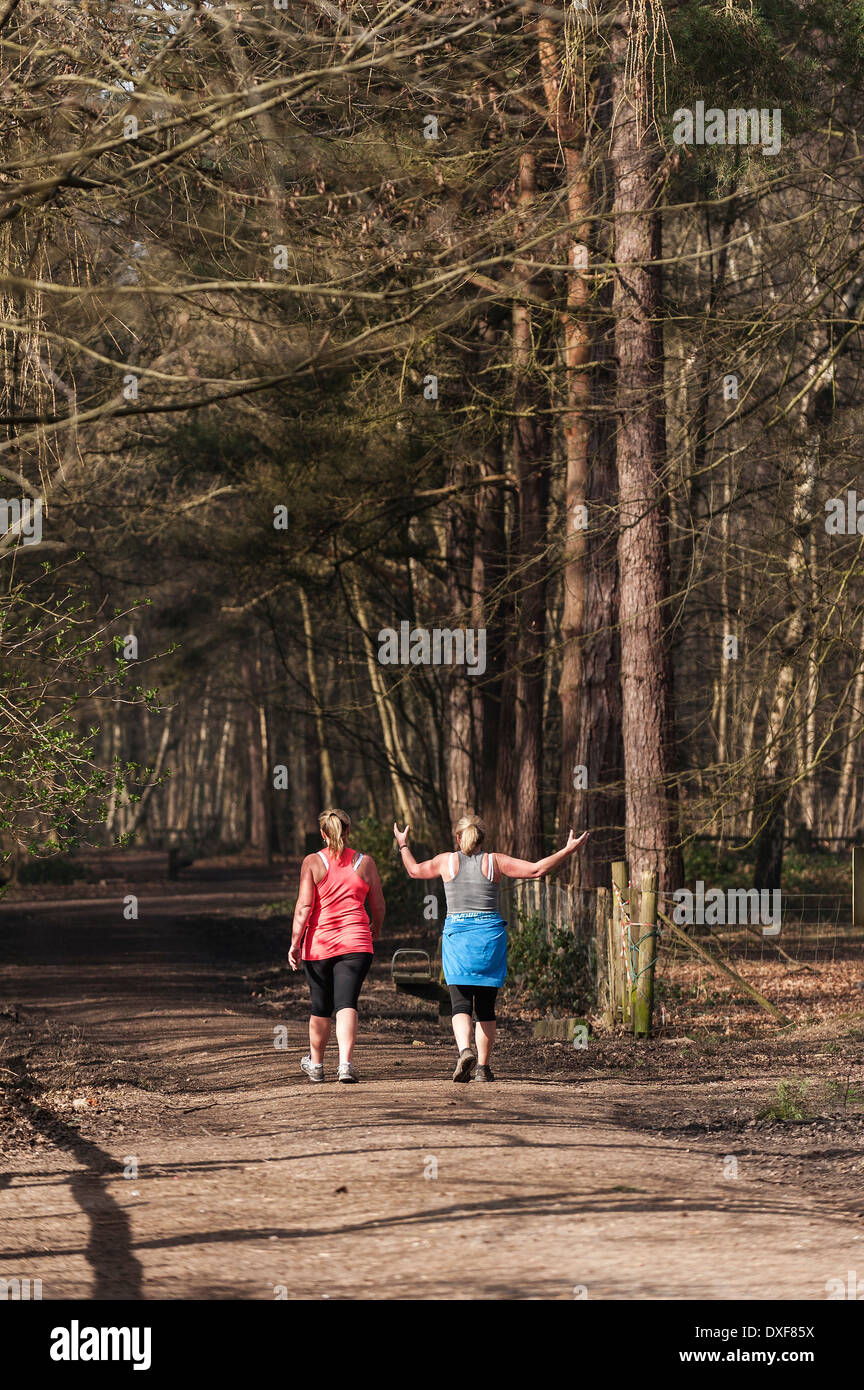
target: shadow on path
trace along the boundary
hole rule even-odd
[[[13,1104],[55,1148],[66,1152],[83,1167],[68,1174],[68,1184],[73,1197],[89,1221],[89,1238],[83,1253],[93,1273],[93,1283],[88,1297],[95,1300],[138,1300],[142,1298],[142,1267],[132,1251],[132,1234],[128,1217],[107,1188],[105,1179],[123,1173],[122,1165],[94,1143],[85,1139],[75,1130],[24,1097],[17,1096]]]

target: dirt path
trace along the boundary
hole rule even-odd
[[[737,1180],[725,1178],[723,1138],[670,1138],[630,1121],[634,1098],[660,1115],[676,1102],[668,1084],[606,1078],[503,1079],[492,1086],[456,1087],[446,1079],[453,1046],[436,1035],[413,1047],[405,1030],[365,1030],[358,1058],[360,1087],[310,1086],[297,1073],[305,1032],[299,1017],[285,1020],[287,1051],[273,1046],[278,1017],[242,1011],[232,982],[195,934],[195,902],[154,901],[136,922],[124,922],[115,901],[0,912],[0,946],[9,965],[3,992],[29,1024],[59,1037],[84,1038],[120,1076],[138,1075],[139,1083],[98,1087],[93,1113],[61,1115],[51,1096],[32,1096],[19,1103],[45,1141],[6,1160],[0,1179],[0,1278],[41,1278],[44,1298],[202,1298],[571,1299],[583,1290],[594,1299],[825,1299],[825,1281],[864,1267],[862,1222],[757,1157],[740,1159]],[[131,1157],[137,1161],[137,1177],[123,1177]]]

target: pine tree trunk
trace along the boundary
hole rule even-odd
[[[372,644],[371,631],[358,583],[354,582],[353,589],[356,611],[363,633],[363,639],[368,673],[373,695],[378,712],[383,742],[389,768],[394,812],[398,820],[404,823],[411,822],[410,798],[403,774],[408,765],[400,732],[381,670]]]
[[[538,404],[543,390],[536,363],[537,346],[531,308],[525,300],[516,299],[512,314],[512,334],[515,420],[513,446],[517,501],[515,561],[517,587],[513,693],[514,701],[513,782],[512,789],[514,851],[528,858],[541,857],[543,850],[542,800],[544,659],[545,655],[546,580],[542,554],[545,547],[549,470],[549,443],[547,430],[533,408]],[[524,150],[520,156],[518,204],[523,214],[519,230],[525,230],[536,193],[534,153]],[[529,263],[522,262],[516,270],[527,290],[533,279]]]
[[[474,684],[477,678],[468,675],[466,669],[455,667],[442,672],[446,685],[444,712],[444,740],[448,813],[452,824],[477,805],[476,784],[477,755],[474,726]],[[446,566],[448,597],[448,627],[459,628],[472,626],[475,610],[472,591],[474,542],[473,529],[467,508],[454,500],[449,509],[446,528]],[[465,468],[460,465],[455,481],[465,482]]]
[[[858,663],[852,687],[851,703],[840,774],[833,815],[834,834],[839,837],[851,836],[855,833],[854,822],[854,793],[858,744],[864,727],[864,621],[861,621],[859,638]]]
[[[589,830],[592,834],[583,851],[569,862],[579,865],[574,881],[585,887],[609,886],[612,862],[625,859],[625,815],[620,644],[618,625],[619,586],[614,505],[617,485],[614,409],[615,373],[606,342],[598,336],[595,348],[598,366],[595,384],[595,401],[609,404],[592,428],[588,499],[590,525],[587,533],[586,566],[585,641],[583,661],[584,692],[575,765],[587,771],[587,791],[573,794],[581,797],[582,817],[560,825],[562,835],[571,826]]]
[[[650,122],[637,132],[637,104],[645,99],[639,74],[624,76],[628,34],[619,22],[613,41],[613,95],[615,115],[611,146],[615,240],[614,308],[617,379],[619,514],[618,558],[620,582],[622,725],[626,778],[626,841],[631,877],[638,882],[643,872],[657,871],[663,892],[681,885],[682,869],[678,842],[671,664],[666,628],[669,570],[665,446],[663,348],[660,318],[662,299],[659,260],[661,249],[659,150]]]
[[[588,708],[586,681],[586,580],[590,414],[592,393],[591,342],[588,313],[591,296],[588,243],[592,194],[585,128],[571,119],[570,104],[562,90],[559,26],[546,16],[538,21],[540,65],[550,124],[563,151],[569,228],[566,235],[567,283],[566,306],[561,320],[566,407],[562,421],[566,464],[564,538],[562,563],[561,664],[558,691],[561,719],[561,782],[558,807],[559,832],[563,834],[571,827],[580,832],[588,826],[589,799],[595,788],[589,784],[583,787],[579,750]],[[585,861],[576,855],[561,870],[580,883]]]
[[[304,589],[300,588],[299,593],[303,620],[307,675],[316,734],[316,742],[320,766],[320,778],[321,790],[326,808],[332,807],[335,802],[335,782],[327,736],[326,724],[315,660],[314,635],[308,598]]]
[[[760,889],[781,887],[788,772],[788,713],[796,685],[796,673],[811,626],[809,613],[812,590],[811,540],[814,512],[814,500],[823,433],[830,423],[836,403],[834,373],[837,356],[855,339],[849,335],[836,351],[831,330],[824,335],[820,355],[814,354],[808,369],[809,383],[799,402],[798,443],[793,459],[794,472],[790,475],[792,544],[787,560],[790,611],[781,636],[781,666],[773,688],[767,721],[766,750],[754,810],[754,822],[761,827],[757,838],[754,886]],[[864,303],[864,270],[858,270],[840,297],[838,316],[859,319]]]
[[[244,661],[242,669],[243,678],[248,694],[245,712],[248,780],[248,845],[253,852],[269,860],[270,847],[269,838],[269,787],[265,766],[266,750],[262,741],[261,711],[255,682],[250,664]]]
[[[213,809],[213,822],[216,829],[217,844],[221,846],[230,841],[230,834],[226,822],[224,807],[224,796],[226,765],[233,732],[230,710],[226,710],[222,728],[217,759]]]
[[[496,481],[478,492],[473,584],[475,603],[475,625],[486,630],[486,650],[487,668],[481,683],[475,686],[475,705],[479,706],[476,717],[480,735],[480,768],[478,794],[478,811],[487,823],[490,843],[510,843],[499,818],[498,787],[499,767],[504,741],[502,733],[502,704],[507,645],[506,636],[509,605],[506,589],[507,558],[506,503],[502,484]],[[487,450],[481,462],[482,474],[487,477],[502,474],[501,444]]]

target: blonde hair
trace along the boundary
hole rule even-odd
[[[350,818],[346,812],[338,808],[331,808],[322,812],[319,817],[319,826],[326,838],[329,852],[333,858],[339,858],[345,849],[347,837],[350,832],[351,823]]]
[[[454,828],[454,834],[460,837],[460,841],[462,852],[470,856],[476,852],[485,840],[486,828],[482,820],[474,814],[462,816]]]

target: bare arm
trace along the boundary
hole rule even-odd
[[[445,863],[449,856],[444,853],[437,855],[432,859],[417,864],[410,847],[406,846],[400,853],[403,864],[409,876],[414,879],[431,879],[441,876]]]
[[[570,830],[567,843],[562,849],[540,860],[533,862],[498,853],[494,854],[503,877],[527,879],[539,879],[549,873],[579,849],[588,840],[589,832],[585,832],[578,840]]]
[[[289,954],[289,962],[292,969],[298,969],[300,947],[310,913],[314,904],[315,892],[315,881],[312,868],[312,857],[308,856],[304,861],[301,870],[300,886],[295,906],[292,928],[292,939]]]
[[[379,873],[374,859],[366,855],[361,867],[366,868],[368,874],[369,890],[367,906],[370,915],[372,940],[378,940],[381,934],[385,913],[385,901]]]
[[[400,857],[407,873],[413,879],[431,879],[441,876],[449,856],[445,853],[438,854],[432,859],[417,863],[410,848],[407,844],[407,838],[410,826],[406,825],[403,831],[399,831],[398,824],[394,823],[394,834],[400,849]]]

